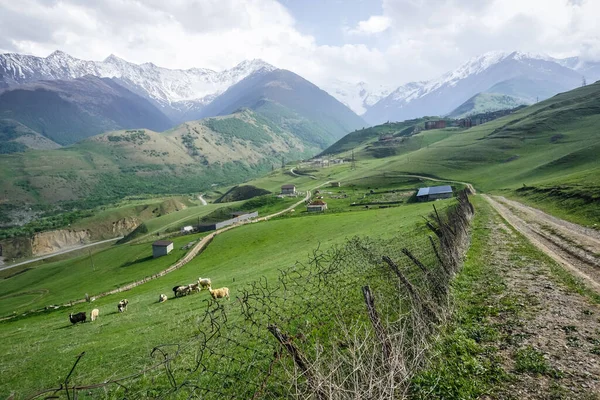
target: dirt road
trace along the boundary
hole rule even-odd
[[[491,329],[498,330],[499,334],[489,344],[497,353],[495,359],[511,377],[504,382],[489,396],[483,399],[545,400],[554,399],[598,399],[597,395],[600,391],[600,306],[565,286],[552,272],[551,262],[532,254],[527,248],[530,244],[524,244],[500,217],[496,215],[486,223],[489,234],[486,245],[486,262],[493,270],[492,275],[497,275],[489,283],[496,286],[496,290],[485,287],[493,293],[487,307],[495,310],[484,323]],[[498,205],[498,201],[490,200],[491,205]],[[511,225],[516,223],[512,217]]]
[[[58,255],[67,253],[82,249],[89,247],[94,246],[105,243],[114,242],[123,238],[123,236],[118,237],[102,241],[96,242],[67,249],[63,250],[40,257],[21,262],[15,264],[0,266],[0,270],[3,270],[30,263],[53,257]]]
[[[495,208],[498,213],[518,231],[525,236],[537,247],[560,264],[585,281],[590,288],[600,292],[600,232],[571,223],[549,215],[539,210],[499,196],[482,196]]]

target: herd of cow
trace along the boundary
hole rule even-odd
[[[203,289],[208,290],[213,299],[226,298],[229,300],[229,289],[225,287],[213,290],[211,286],[211,282],[210,278],[199,278],[196,283],[185,285],[177,285],[172,289],[175,297],[182,297],[195,292],[199,292]],[[74,313],[69,313],[69,319],[72,324],[75,324],[79,322],[86,322],[87,317],[85,312]],[[127,310],[128,300],[123,298],[117,305],[117,310],[121,313]],[[90,319],[93,321],[99,316],[99,311],[97,308],[92,310]],[[160,294],[159,299],[159,303],[165,302],[167,300],[167,296],[163,294]]]

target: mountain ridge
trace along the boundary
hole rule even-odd
[[[513,79],[527,80],[531,92],[522,94],[530,100],[542,100],[552,95],[578,87],[582,82],[582,67],[590,73],[590,79],[600,78],[600,63],[586,63],[577,58],[560,60],[546,55],[514,51],[512,52],[489,52],[469,60],[457,68],[429,81],[410,82],[401,86],[367,110],[363,117],[371,124],[380,123],[390,120],[400,120],[414,118],[426,115],[445,115],[476,94],[488,91],[496,84]],[[513,95],[513,93],[499,93]]]

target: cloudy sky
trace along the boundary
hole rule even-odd
[[[111,53],[135,63],[148,62],[171,68],[203,67],[218,70],[230,67],[245,59],[260,58],[278,67],[289,69],[320,85],[333,79],[395,86],[409,81],[429,79],[458,66],[468,59],[489,51],[523,51],[549,54],[556,57],[579,56],[600,61],[600,0],[168,0],[0,0],[0,52],[16,52],[45,56],[58,49],[82,59],[102,60]]]

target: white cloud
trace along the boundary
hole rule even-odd
[[[391,20],[389,17],[380,15],[378,16],[371,16],[368,20],[360,21],[354,29],[347,30],[349,34],[364,34],[368,35],[380,33],[386,31],[391,25]]]
[[[218,70],[228,68],[245,59],[260,58],[279,67],[289,69],[322,86],[335,79],[368,82],[373,85],[404,83],[408,81],[430,79],[457,66],[471,57],[493,50],[519,50],[549,54],[558,57],[579,55],[596,60],[600,59],[600,25],[596,22],[600,11],[599,0],[382,0],[382,14],[367,17],[351,28],[346,29],[345,45],[321,45],[324,40],[301,32],[295,19],[288,9],[275,0],[107,0],[90,2],[79,0],[0,0],[0,52],[12,51],[45,56],[58,48],[78,58],[100,60],[112,53],[132,62],[150,62],[169,68],[204,67]],[[352,7],[351,2],[341,2],[339,7]]]

